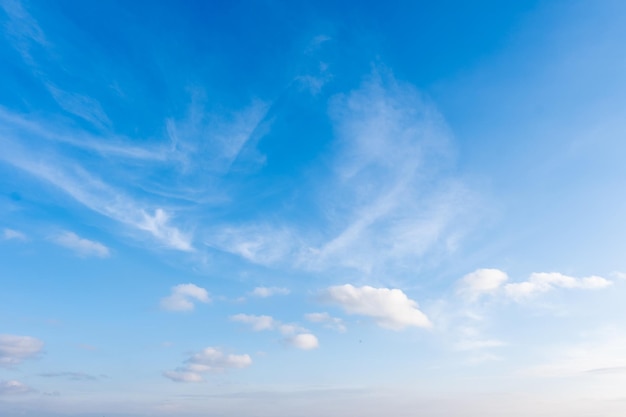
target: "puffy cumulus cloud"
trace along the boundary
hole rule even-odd
[[[83,238],[72,232],[68,231],[63,231],[52,238],[52,241],[59,245],[72,250],[80,256],[93,256],[103,258],[110,256],[109,248],[101,243]]]
[[[238,314],[230,317],[232,321],[238,322],[250,325],[254,331],[273,330],[280,324],[270,316],[264,315],[256,315]]]
[[[493,294],[500,289],[503,284],[509,279],[506,273],[497,269],[479,269],[466,275],[459,281],[458,292],[469,300],[474,301],[486,294]]]
[[[538,294],[547,292],[557,288],[594,290],[595,289],[602,289],[612,285],[612,282],[600,276],[592,276],[581,278],[576,278],[555,272],[550,273],[532,273],[527,281],[512,283],[505,285],[504,289],[507,296],[519,301],[533,296]]]
[[[378,325],[394,330],[400,330],[410,326],[427,328],[433,326],[426,315],[418,309],[418,305],[415,301],[408,298],[404,292],[399,289],[375,288],[370,286],[356,287],[346,283],[346,285],[334,286],[327,289],[322,293],[322,297],[328,302],[341,306],[347,313],[373,317]]]
[[[199,382],[203,381],[202,374],[213,372],[223,372],[230,369],[240,369],[248,367],[252,364],[252,358],[247,354],[225,354],[220,349],[212,347],[207,347],[201,351],[193,354],[185,361],[184,365],[173,371],[167,371],[163,373],[163,376],[176,382]]]
[[[26,394],[34,391],[32,388],[19,381],[15,380],[10,380],[6,381],[0,381],[0,396],[6,396],[13,395]]]
[[[342,319],[330,316],[330,314],[326,312],[318,313],[309,313],[305,315],[305,319],[310,322],[315,323],[322,323],[327,327],[332,328],[342,333],[346,331],[346,327],[343,323]]]
[[[24,241],[28,240],[27,236],[23,233],[19,231],[11,229],[5,228],[2,235],[5,240],[11,240]]]
[[[40,353],[44,345],[42,341],[33,337],[5,334],[0,334],[0,366],[9,366],[16,365],[22,362],[23,360],[35,357],[36,355]]]
[[[205,303],[209,303],[211,300],[207,290],[189,282],[188,284],[182,284],[172,287],[170,295],[162,299],[160,305],[164,310],[173,311],[188,311],[193,310],[195,306],[194,301]]]
[[[252,291],[251,295],[256,297],[265,298],[275,295],[288,295],[290,292],[290,290],[286,288],[274,287],[257,287]]]
[[[286,339],[286,342],[291,346],[304,350],[310,350],[315,349],[319,347],[319,342],[316,336],[312,334],[308,333],[298,334],[293,336]]]

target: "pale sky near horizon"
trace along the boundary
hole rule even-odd
[[[273,1],[0,1],[0,416],[5,417],[100,417],[187,416],[191,417],[446,416],[621,417],[626,415],[626,151],[626,3],[619,1]]]

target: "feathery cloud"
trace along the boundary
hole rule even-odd
[[[3,231],[3,238],[6,240],[11,240],[24,241],[28,240],[27,236],[23,233],[19,231],[7,228],[6,227]]]
[[[68,231],[63,231],[52,238],[52,241],[59,245],[70,249],[77,253],[78,255],[83,257],[92,256],[103,258],[110,256],[109,248],[99,242],[83,238],[72,232]]]

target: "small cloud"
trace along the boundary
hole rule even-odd
[[[19,231],[11,229],[5,228],[3,231],[3,237],[5,240],[9,240],[26,241],[28,240],[27,236],[23,233]]]
[[[611,273],[610,276],[616,279],[622,280],[626,280],[626,273],[618,271],[615,271]]]
[[[109,248],[101,243],[83,238],[72,232],[64,231],[52,238],[55,243],[75,251],[79,256],[94,256],[102,258],[110,256]]]
[[[99,377],[92,375],[80,372],[55,372],[51,373],[47,373],[39,374],[39,376],[49,378],[61,378],[73,381],[94,381],[99,380]]]
[[[194,251],[191,240],[191,236],[182,232],[177,228],[169,225],[170,215],[160,208],[155,210],[154,215],[151,215],[142,210],[142,221],[137,223],[136,226],[140,229],[148,232],[161,241],[165,243],[168,247],[182,251],[190,252]]]
[[[535,273],[531,274],[528,280],[523,282],[507,284],[504,288],[506,295],[514,300],[519,301],[526,299],[538,294],[547,292],[557,288],[578,289],[594,290],[606,288],[614,283],[602,277],[597,276],[593,276],[582,278],[577,278],[554,272],[552,273]]]
[[[233,354],[225,354],[220,349],[212,347],[207,348],[190,356],[185,362],[183,366],[173,371],[167,371],[163,373],[163,376],[176,382],[199,382],[203,381],[202,374],[213,372],[223,372],[230,369],[240,369],[248,367],[252,364],[252,360],[250,356],[246,354],[239,355]]]
[[[30,387],[17,380],[9,380],[7,381],[0,381],[0,396],[18,395],[23,394],[27,394],[35,391]]]
[[[398,289],[376,288],[369,286],[357,287],[347,284],[339,286],[330,287],[323,292],[323,299],[329,302],[340,306],[349,314],[362,315],[372,317],[379,326],[395,330],[401,330],[410,326],[427,328],[433,326],[426,315],[418,309],[418,305],[415,301],[408,298],[404,292]]]
[[[182,284],[172,287],[171,291],[171,295],[162,299],[160,304],[162,309],[170,311],[188,311],[193,310],[195,306],[194,301],[205,303],[212,302],[206,289],[199,287],[194,284],[189,283],[187,284]]]
[[[302,334],[298,334],[294,336],[287,338],[286,341],[288,344],[296,348],[304,350],[310,350],[315,349],[319,347],[319,342],[316,336],[312,334],[308,333],[304,333]]]
[[[330,314],[326,312],[321,313],[310,313],[305,315],[305,319],[310,322],[315,323],[323,323],[327,327],[332,328],[342,333],[347,330],[343,323],[342,319],[330,316]]]
[[[16,365],[27,359],[33,358],[39,354],[43,348],[44,344],[38,339],[31,337],[6,334],[0,334],[0,367],[7,367]]]
[[[497,269],[479,269],[466,275],[460,280],[458,292],[471,301],[475,301],[485,294],[493,294],[509,279],[506,273]]]
[[[288,295],[290,292],[290,290],[286,288],[274,287],[257,287],[252,291],[251,295],[256,297],[265,298],[270,297],[274,295]]]
[[[264,315],[256,315],[238,314],[230,317],[230,320],[250,325],[254,331],[272,330],[274,329],[280,324],[270,316]]]

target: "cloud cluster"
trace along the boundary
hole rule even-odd
[[[322,292],[322,298],[326,301],[340,306],[349,314],[362,315],[372,317],[378,325],[394,330],[400,330],[410,326],[427,328],[433,325],[423,312],[419,310],[418,305],[414,300],[409,299],[405,293],[399,289],[379,288],[368,286],[357,287],[347,284],[343,285],[330,287]]]
[[[479,269],[459,279],[458,288],[459,293],[465,296],[471,301],[475,301],[484,295],[501,295],[519,301],[560,288],[571,289],[593,290],[606,288],[612,285],[612,281],[599,276],[593,276],[578,278],[569,276],[556,272],[532,273],[526,281],[507,283],[508,277],[506,273],[497,269]]]
[[[170,311],[189,311],[194,309],[195,307],[194,301],[205,303],[211,302],[208,291],[194,284],[189,283],[187,284],[182,284],[172,287],[170,295],[162,299],[160,303],[162,309]]]
[[[239,314],[229,317],[233,321],[243,323],[249,325],[253,331],[270,331],[274,330],[279,332],[285,337],[284,342],[289,345],[299,349],[308,350],[319,347],[319,342],[316,336],[312,334],[306,329],[295,324],[286,324],[274,319],[273,317],[265,315],[256,315]]]
[[[5,367],[16,365],[27,359],[33,358],[39,354],[43,348],[44,345],[42,341],[33,337],[5,334],[0,334],[0,367],[4,366]]]
[[[72,250],[82,257],[93,256],[103,258],[108,257],[110,254],[109,248],[99,242],[83,238],[72,232],[68,231],[63,231],[51,239],[57,244]]]
[[[176,382],[201,382],[203,379],[202,374],[217,372],[223,372],[232,369],[241,369],[252,365],[252,358],[247,354],[235,355],[237,354],[225,354],[220,349],[212,347],[208,347],[201,351],[193,354],[185,361],[183,366],[173,371],[167,371],[163,373],[164,376]]]

